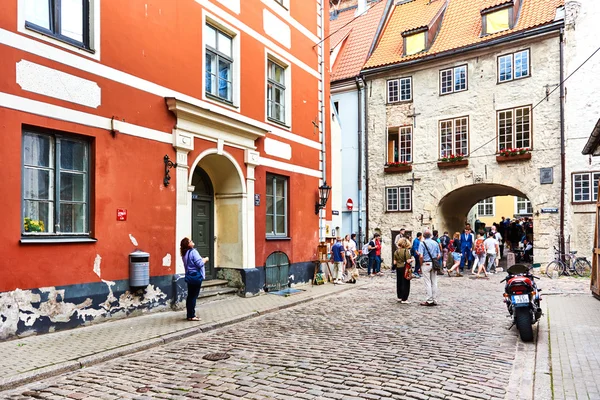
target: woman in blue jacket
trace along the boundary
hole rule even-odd
[[[202,283],[205,278],[205,264],[210,259],[207,257],[202,258],[197,250],[194,248],[195,244],[192,240],[186,237],[180,242],[180,250],[185,269],[186,277],[186,281],[188,288],[188,292],[186,301],[187,317],[187,321],[199,321],[200,319],[195,314],[196,301],[200,291]]]

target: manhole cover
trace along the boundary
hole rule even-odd
[[[203,355],[203,359],[211,361],[217,361],[226,359],[230,358],[230,355],[226,353],[212,353],[204,356]]]

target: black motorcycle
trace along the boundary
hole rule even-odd
[[[533,325],[538,321],[542,314],[542,310],[540,306],[541,297],[540,296],[540,290],[535,283],[535,279],[539,279],[532,274],[530,269],[527,265],[521,264],[516,264],[507,269],[508,276],[500,282],[506,282],[504,297],[504,301],[510,314],[513,318],[513,323],[509,329],[516,325],[521,338],[525,342],[531,342],[533,339]]]

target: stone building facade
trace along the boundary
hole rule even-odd
[[[368,166],[368,227],[371,233],[378,228],[384,238],[383,260],[391,260],[393,236],[403,227],[414,233],[427,228],[453,232],[462,230],[471,206],[488,197],[507,195],[526,197],[533,207],[534,235],[536,262],[547,262],[552,259],[560,228],[559,213],[545,213],[560,208],[560,98],[557,94],[544,98],[560,81],[560,13],[556,12],[556,19],[549,20],[546,29],[525,30],[518,35],[490,39],[489,45],[473,45],[460,49],[428,55],[428,48],[423,49],[423,58],[402,56],[387,65],[376,51],[363,70],[368,82],[367,152]],[[520,157],[504,157],[500,156],[499,133],[508,115],[512,115],[509,121],[513,133],[528,131],[530,142],[518,142],[506,147],[530,147],[531,151]],[[513,59],[526,53],[528,65],[527,77],[500,82],[500,60]],[[437,33],[435,18],[425,23],[430,35],[447,41],[452,32],[444,31],[445,20],[455,18],[461,12],[457,9],[464,1],[453,0],[438,12],[443,19],[441,31]],[[456,92],[442,94],[442,77],[450,70],[453,77],[457,71],[463,75],[464,85]],[[379,43],[380,52],[386,51],[386,37],[412,31],[412,26],[394,27],[394,23],[401,24],[401,20],[393,15]],[[450,131],[452,152],[465,154],[461,162],[443,162],[443,155],[447,155],[442,140],[446,141]],[[541,183],[540,168],[552,168],[553,183]],[[406,15],[430,4],[413,2],[414,9],[405,10]],[[407,161],[406,165],[392,168],[391,161]],[[399,152],[395,140],[406,143]],[[411,93],[403,95],[402,90],[408,87]],[[457,135],[463,135],[467,136],[455,141]],[[527,18],[528,8],[521,17]]]

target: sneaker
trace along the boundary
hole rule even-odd
[[[435,306],[435,303],[431,303],[426,301],[425,302],[421,302],[420,305],[423,306]]]
[[[411,302],[407,300],[403,301],[400,302],[403,304],[411,304]]]

